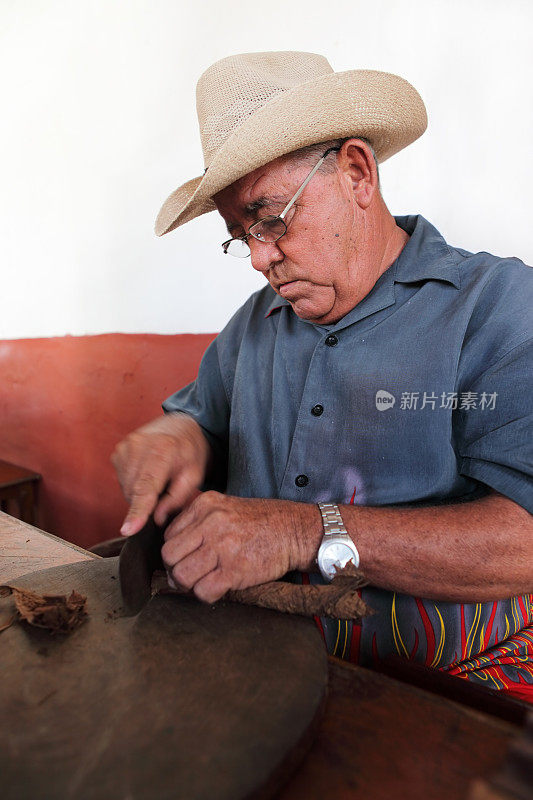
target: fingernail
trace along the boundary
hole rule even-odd
[[[120,534],[124,536],[129,536],[131,533],[132,528],[132,524],[128,522],[125,522],[122,526],[120,530]]]

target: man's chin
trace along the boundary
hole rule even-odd
[[[289,301],[294,312],[300,319],[317,324],[326,324],[332,320],[328,319],[332,316],[331,309],[318,309],[310,303],[302,300]]]

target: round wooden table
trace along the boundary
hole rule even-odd
[[[520,721],[512,716],[507,721],[379,673],[329,658],[328,692],[325,707],[312,744],[297,769],[283,776],[284,784],[278,795],[283,800],[318,800],[327,797],[342,799],[388,800],[398,798],[443,800],[471,798],[475,781],[490,779],[502,767],[511,744],[521,733]],[[34,569],[98,558],[92,554],[0,513],[0,583],[16,583],[16,578],[29,570],[29,563]]]

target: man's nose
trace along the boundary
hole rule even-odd
[[[266,273],[273,265],[283,261],[284,255],[277,242],[262,242],[250,236],[248,240],[248,244],[251,252],[251,262],[254,269],[261,272]]]

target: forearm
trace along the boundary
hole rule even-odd
[[[386,589],[423,597],[456,602],[479,602],[500,599],[533,591],[533,518],[517,504],[497,494],[493,494],[473,502],[421,508],[388,508],[353,506],[339,506],[346,527],[359,551],[362,569],[371,584]],[[298,529],[299,568],[306,571],[316,569],[315,559],[322,536],[321,518],[317,506],[301,506]]]

